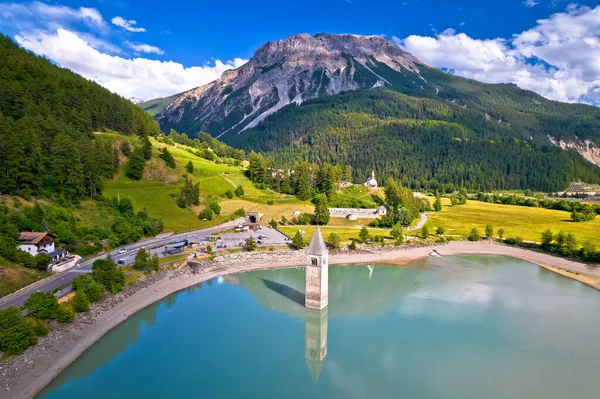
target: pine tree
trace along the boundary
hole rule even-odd
[[[328,205],[328,199],[326,194],[321,194],[315,206],[315,211],[314,218],[315,224],[323,226],[330,222],[330,215]]]
[[[191,160],[190,160],[186,166],[186,170],[189,174],[193,174],[194,172],[194,166]]]

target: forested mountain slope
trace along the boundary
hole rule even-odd
[[[280,164],[301,160],[353,165],[355,179],[360,180],[368,175],[374,167],[381,177],[392,176],[415,188],[436,188],[443,184],[479,189],[532,188],[545,191],[563,190],[574,178],[596,183],[600,178],[600,168],[586,161],[577,153],[560,149],[541,137],[541,132],[552,131],[555,136],[564,139],[573,134],[572,125],[587,126],[577,132],[593,138],[596,121],[593,116],[597,111],[591,107],[550,102],[534,94],[503,85],[489,86],[488,93],[470,99],[471,106],[464,107],[465,95],[457,102],[428,98],[417,98],[383,88],[349,92],[308,101],[299,106],[287,106],[256,127],[238,135],[229,142],[235,146],[272,154]],[[513,115],[511,123],[501,122],[476,108],[495,98],[489,93],[491,89],[510,94],[516,90],[528,95],[520,99],[521,109],[499,101],[498,107]],[[557,112],[547,112],[545,116],[528,114],[523,109],[535,106],[535,101],[543,101],[556,108]],[[570,119],[559,119],[561,108],[575,115]]]
[[[0,35],[0,192],[7,194],[61,196],[70,202],[85,197],[94,197],[99,194],[102,179],[111,177],[118,166],[118,155],[112,147],[94,140],[93,131],[112,130],[127,135],[135,134],[143,137],[160,132],[158,124],[144,111],[127,100],[68,70],[56,66],[47,60],[22,49],[6,36]]]
[[[301,160],[340,163],[354,166],[356,180],[362,179],[374,168],[379,174],[400,178],[416,187],[429,187],[444,183],[480,189],[533,188],[541,190],[560,190],[573,180],[598,181],[600,170],[585,160],[600,166],[600,109],[591,106],[556,102],[509,84],[486,84],[453,75],[427,65],[385,38],[359,35],[300,34],[261,46],[247,64],[235,70],[227,71],[218,80],[179,95],[156,117],[164,132],[172,128],[193,137],[203,130],[241,149],[269,152],[282,162]]]

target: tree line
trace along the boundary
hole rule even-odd
[[[158,124],[139,107],[93,82],[87,80],[67,69],[57,67],[47,60],[21,48],[8,37],[0,35],[0,145],[0,192],[27,197],[33,195],[64,199],[70,202],[76,202],[83,198],[95,198],[101,194],[102,180],[112,177],[118,166],[118,153],[110,144],[98,142],[91,133],[101,131],[116,131],[125,135],[136,135],[143,137],[160,133]]]
[[[510,123],[487,119],[484,111],[440,99],[412,97],[386,89],[375,89],[348,92],[307,101],[300,106],[288,105],[257,126],[231,139],[231,144],[237,147],[264,153],[275,160],[277,166],[299,162],[322,164],[327,163],[352,166],[354,179],[368,175],[373,168],[381,178],[393,177],[406,186],[416,190],[427,190],[451,193],[462,187],[472,191],[483,191],[530,188],[546,192],[563,190],[571,181],[578,179],[592,183],[600,182],[600,168],[586,161],[578,154],[558,148],[539,136],[538,129],[552,125],[546,121],[554,121],[556,126],[544,133],[566,138],[579,134],[579,127],[570,120],[579,114],[587,124],[598,125],[600,119],[584,117],[591,107],[572,107],[568,105],[544,104],[552,113],[552,117],[507,111],[515,104],[507,103],[505,112],[510,115]],[[557,122],[564,107],[570,110],[561,123]]]

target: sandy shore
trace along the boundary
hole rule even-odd
[[[198,273],[194,274],[187,268],[157,277],[145,287],[130,295],[122,293],[118,303],[105,310],[101,310],[88,322],[79,322],[79,318],[73,325],[63,326],[59,332],[51,332],[54,336],[40,339],[39,343],[22,355],[0,364],[0,379],[4,380],[0,386],[0,398],[32,398],[37,394],[86,350],[112,329],[135,313],[171,294],[205,281],[224,275],[256,270],[272,269],[299,266],[305,264],[305,255],[300,252],[278,252],[274,253],[232,254],[219,257],[213,262],[203,265]],[[600,269],[594,269],[583,263],[568,260],[543,253],[507,246],[481,242],[455,242],[435,247],[442,256],[473,254],[509,256],[536,264],[596,288],[600,290]],[[381,263],[402,265],[428,256],[432,249],[432,246],[407,249],[398,249],[356,253],[344,252],[330,256],[330,264]]]

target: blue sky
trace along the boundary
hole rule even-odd
[[[230,0],[218,2],[196,1],[53,0],[36,2],[0,1],[0,31],[12,37],[25,47],[102,84],[125,97],[137,96],[146,99],[175,93],[206,83],[218,77],[223,70],[241,65],[265,41],[282,39],[296,33],[346,33],[383,35],[432,65],[449,69],[460,75],[490,82],[511,82],[558,100],[598,103],[600,92],[600,10],[596,3],[582,0],[574,4],[564,0],[456,0],[452,1],[432,0],[311,0],[299,2]]]

